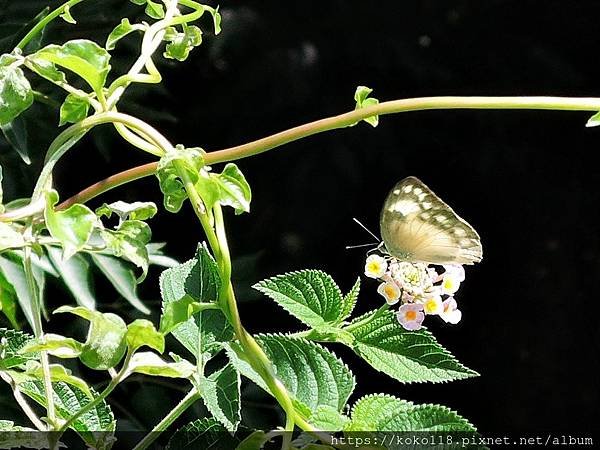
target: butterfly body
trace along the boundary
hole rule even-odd
[[[381,234],[386,251],[392,256],[402,261],[417,262],[442,265],[459,264],[473,264],[482,260],[482,248],[479,235],[466,221],[459,216],[421,181],[414,177],[408,177],[397,183],[386,197],[380,219]]]

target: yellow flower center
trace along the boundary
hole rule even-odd
[[[412,321],[416,320],[417,316],[417,311],[413,310],[409,310],[405,312],[405,318],[410,321]]]

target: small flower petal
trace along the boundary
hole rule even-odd
[[[420,329],[425,316],[423,312],[423,305],[414,303],[406,304],[401,306],[397,312],[397,319],[402,326],[407,330],[413,331]]]
[[[441,297],[437,295],[434,296],[426,297],[423,302],[424,312],[428,315],[436,315],[440,314],[443,310],[443,305]]]
[[[462,317],[462,313],[457,307],[457,303],[453,297],[449,297],[449,298],[445,300],[442,304],[442,312],[438,315],[447,323],[456,324],[460,321]]]
[[[441,286],[441,290],[443,294],[452,295],[457,292],[460,286],[460,282],[459,278],[452,273],[445,273],[442,282]]]
[[[447,275],[451,275],[454,277],[460,282],[464,281],[465,279],[465,271],[463,266],[461,265],[444,265],[445,272],[444,275],[449,274]]]
[[[398,302],[400,298],[401,293],[400,289],[395,282],[391,281],[387,281],[379,285],[377,292],[383,296],[388,304],[392,305]]]
[[[378,255],[370,255],[367,259],[365,265],[364,274],[368,277],[377,279],[382,277],[385,273],[387,269],[387,262],[382,256]]]

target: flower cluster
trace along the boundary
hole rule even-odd
[[[365,265],[365,276],[382,281],[376,291],[384,297],[388,305],[401,304],[396,314],[400,324],[407,330],[419,330],[426,315],[439,315],[446,323],[457,324],[461,319],[461,312],[458,308],[454,296],[465,276],[464,268],[460,265],[429,266],[423,263],[415,263],[400,261],[393,257],[374,254],[367,257]]]

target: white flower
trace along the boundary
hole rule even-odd
[[[442,304],[442,311],[439,315],[445,322],[453,324],[457,324],[461,320],[462,316],[461,311],[457,307],[457,303],[453,297],[449,297],[449,298],[445,300]]]
[[[451,295],[455,294],[458,290],[460,286],[461,281],[460,276],[453,272],[446,272],[443,276],[441,287],[441,292],[447,295]]]
[[[402,326],[407,330],[411,331],[420,329],[424,320],[423,305],[415,303],[407,304],[401,306],[397,312],[397,319]]]
[[[427,265],[420,263],[400,262],[396,265],[395,263],[391,268],[393,277],[400,287],[413,296],[420,296],[433,285],[427,270]]]
[[[461,282],[465,280],[465,271],[463,266],[461,265],[444,265],[445,273],[451,275],[456,278],[459,282]]]
[[[400,289],[395,282],[391,281],[386,281],[377,287],[377,292],[383,296],[388,304],[392,305],[398,302],[401,294],[401,290]]]
[[[425,298],[423,302],[423,307],[425,314],[430,315],[436,315],[440,314],[443,310],[443,305],[441,297],[439,295],[430,296]]]
[[[373,278],[377,279],[382,277],[385,273],[387,269],[387,263],[385,259],[381,256],[377,255],[370,255],[366,260],[364,272],[367,277]]]

